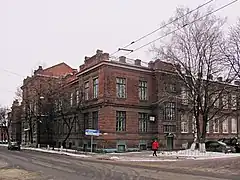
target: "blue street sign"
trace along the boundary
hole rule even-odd
[[[99,136],[100,132],[99,130],[90,129],[86,129],[85,131],[85,135],[95,136]]]

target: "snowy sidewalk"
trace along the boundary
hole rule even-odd
[[[110,153],[106,155],[109,159],[119,161],[173,161],[189,159],[199,160],[210,159],[229,158],[240,157],[240,153],[233,153],[227,154],[215,152],[210,152],[202,153],[197,150],[193,151],[189,149],[188,150],[176,151],[169,152],[165,151],[159,152],[157,157],[153,157],[151,151],[142,152],[122,153]]]
[[[210,152],[202,153],[197,150],[193,151],[189,149],[187,150],[178,151],[174,151],[170,152],[164,151],[158,153],[158,157],[153,157],[151,151],[134,152],[116,153],[99,154],[95,153],[86,153],[79,151],[67,149],[64,149],[61,151],[57,148],[54,150],[43,148],[39,148],[23,147],[20,149],[26,150],[43,152],[48,153],[67,155],[69,156],[83,158],[92,158],[100,160],[124,161],[142,161],[146,162],[163,161],[176,161],[189,159],[198,160],[214,159],[225,158],[229,158],[240,157],[240,153],[231,153],[227,154],[215,152]],[[7,144],[0,144],[0,146],[8,147],[7,146]]]
[[[74,150],[68,150],[64,149],[61,151],[57,148],[54,150],[43,148],[45,149],[41,148],[37,148],[25,147],[21,147],[21,149],[25,150],[36,151],[48,153],[59,154],[71,156],[75,157],[79,157],[84,158],[91,157],[93,156],[78,153]]]

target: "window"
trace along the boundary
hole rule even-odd
[[[176,85],[174,84],[169,84],[169,92],[173,92],[172,93],[176,92]]]
[[[164,133],[167,133],[176,132],[176,126],[174,125],[164,125],[163,129],[164,127]]]
[[[94,78],[96,79],[93,79],[93,98],[97,98],[98,96],[98,86],[99,88],[98,83],[98,78]]]
[[[142,100],[147,100],[147,81],[139,81],[139,99]]]
[[[175,103],[169,102],[171,103],[167,103],[165,104],[164,115],[164,119],[166,120],[170,120],[171,121],[175,120]]]
[[[89,113],[84,113],[84,130],[89,128]]]
[[[73,93],[70,93],[70,106],[73,106]]]
[[[209,120],[206,125],[206,133],[209,133],[210,131],[210,129]]]
[[[213,124],[213,132],[215,133],[219,133],[219,119],[214,119]]]
[[[79,90],[77,90],[76,93],[76,104],[79,105]]]
[[[231,105],[232,109],[236,109],[237,107],[237,96],[235,95],[231,95]]]
[[[181,90],[181,95],[182,103],[183,105],[187,105],[188,103],[188,95],[187,91],[185,87],[182,87]]]
[[[232,133],[237,133],[237,119],[234,118],[233,117],[231,123],[233,124],[231,125],[232,129]]]
[[[147,126],[148,118],[148,114],[146,113],[139,113],[139,132],[147,132]]]
[[[228,96],[227,95],[223,95],[222,99],[222,103],[223,109],[227,109],[228,107]]]
[[[225,119],[222,123],[222,127],[223,133],[228,133],[228,119]]]
[[[120,98],[126,98],[126,79],[124,78],[116,78],[116,85],[117,97]]]
[[[187,115],[183,115],[182,113],[181,118],[181,133],[188,133],[188,119]]]
[[[89,82],[85,82],[84,87],[85,96],[85,100],[89,100]]]
[[[98,111],[94,111],[96,112],[92,112],[92,128],[94,129],[98,129]]]
[[[116,131],[125,131],[126,127],[126,112],[124,111],[117,111],[116,114]]]

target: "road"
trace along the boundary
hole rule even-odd
[[[22,175],[26,175],[25,177],[20,177],[20,175],[17,175],[20,180],[30,179],[43,180],[111,180],[152,180],[156,179],[165,180],[225,180],[232,178],[223,179],[225,178],[208,177],[198,174],[186,174],[180,171],[176,172],[173,172],[161,170],[162,169],[144,168],[136,167],[132,165],[120,164],[112,162],[90,160],[62,155],[56,154],[51,154],[32,151],[9,151],[4,147],[0,147],[0,180],[9,180],[14,178],[12,177],[7,177],[6,174],[17,174],[18,172]],[[28,176],[26,174],[29,173]]]

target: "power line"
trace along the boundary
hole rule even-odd
[[[195,20],[188,24],[183,25],[183,26],[176,29],[158,38],[143,45],[138,48],[134,49],[133,51],[126,54],[125,56],[126,56],[138,50],[143,48],[144,47],[149,45],[165,37],[166,37],[171,34],[189,25],[194,23],[194,22],[198,21],[203,18],[212,14],[229,6],[237,2],[239,0],[235,0],[231,2],[227,4],[226,4],[215,10],[210,12],[211,13],[208,13],[201,17]]]
[[[149,33],[141,37],[136,40],[131,42],[131,43],[127,45],[122,48],[119,48],[118,50],[111,54],[111,56],[115,54],[121,50],[122,49],[124,49],[139,41],[140,41],[145,38],[160,30],[169,25],[186,16],[199,9],[212,2],[213,1],[215,0],[210,0],[205,3],[200,5],[196,8],[190,11],[182,16],[179,17],[160,27]]]
[[[6,70],[8,69],[2,69],[1,67],[1,70],[14,75],[24,78],[24,76],[19,74],[12,71]]]

